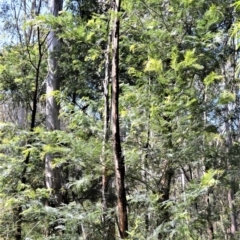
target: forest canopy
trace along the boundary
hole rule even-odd
[[[9,0],[0,2],[1,33],[0,40],[0,239],[31,240],[44,239],[109,240],[126,239],[130,240],[239,239],[240,217],[239,213],[240,201],[240,141],[240,65],[239,61],[240,1],[220,0],[69,0]]]

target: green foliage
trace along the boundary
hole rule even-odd
[[[219,104],[227,104],[235,101],[236,97],[235,94],[232,93],[226,90],[224,91],[220,94]]]
[[[239,47],[238,38],[239,28],[238,1],[232,5],[232,1],[194,1],[190,0],[158,1],[154,0],[138,1],[123,0],[120,18],[120,97],[119,106],[122,149],[126,166],[126,186],[129,224],[128,239],[209,239],[209,225],[213,224],[215,239],[230,239],[231,214],[234,208],[230,209],[229,204],[239,208],[239,130],[239,88],[237,51]],[[111,230],[117,240],[118,232],[111,131],[109,126],[106,140],[104,134],[104,106],[103,81],[105,77],[108,37],[111,32],[111,18],[114,14],[107,1],[99,5],[94,1],[67,1],[65,10],[57,17],[45,14],[29,17],[25,15],[26,20],[19,32],[23,35],[32,29],[32,39],[28,42],[24,36],[20,41],[2,46],[0,60],[0,198],[0,237],[8,239],[14,238],[19,218],[16,209],[22,208],[21,215],[22,237],[33,239],[104,239],[104,234]],[[60,90],[51,93],[60,105],[61,130],[45,131],[45,79],[47,75],[47,45],[45,41],[49,29],[55,31],[61,40],[61,50],[55,53],[59,63],[58,67],[61,84]],[[45,189],[44,158],[47,153],[53,156],[52,167],[61,169],[63,185],[61,190],[64,196],[64,203],[56,208],[44,204],[52,198],[52,190]],[[102,178],[104,170],[107,178],[107,209],[103,208]],[[37,112],[33,129],[31,126],[35,95],[37,100]],[[236,198],[232,201],[228,200],[229,188]],[[111,79],[109,79],[109,96],[111,101]],[[109,56],[111,60],[111,45]],[[111,126],[111,120],[107,123]]]
[[[157,59],[150,58],[146,64],[146,66],[144,70],[146,72],[161,72],[162,70],[162,62],[159,60],[155,60]]]
[[[213,72],[212,71],[209,75],[204,78],[204,80],[203,80],[205,85],[208,86],[212,84],[213,82],[214,84],[214,81],[223,79],[222,78],[222,76],[220,76]]]

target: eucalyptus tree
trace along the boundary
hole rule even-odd
[[[60,41],[52,29],[48,35],[48,73],[46,81],[46,126],[47,130],[52,131],[60,129],[59,108],[59,103],[57,102],[56,95],[60,88],[60,77],[58,67],[58,56],[60,53]],[[54,158],[51,154],[47,153],[45,159],[45,178],[47,188],[53,190],[53,202],[50,201],[50,205],[59,206],[62,202],[62,194],[61,190],[62,186],[61,171],[59,167],[53,168],[53,164],[52,162]],[[62,9],[63,5],[63,1],[61,0],[55,1],[57,0],[49,1],[49,11],[53,16],[57,17]]]

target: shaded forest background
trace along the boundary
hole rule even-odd
[[[9,0],[0,4],[1,31],[0,48],[0,239],[70,239],[103,240],[127,239],[132,240],[181,239],[239,239],[240,217],[240,141],[240,103],[239,32],[240,28],[239,1],[221,0],[94,0],[90,1],[84,0]]]

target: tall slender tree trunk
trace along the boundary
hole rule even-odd
[[[58,64],[58,56],[60,49],[60,41],[57,37],[55,31],[50,31],[48,38],[48,75],[46,81],[46,126],[47,130],[52,131],[60,129],[59,112],[59,105],[54,97],[55,93],[59,90],[60,85],[59,81]],[[61,169],[57,167],[55,168],[52,167],[52,163],[54,156],[50,154],[46,154],[45,161],[45,183],[47,188],[52,190],[53,194],[53,202],[50,203],[50,205],[55,206],[59,206],[62,201],[61,187],[62,187],[61,173]],[[51,14],[57,17],[60,10],[62,10],[63,0],[49,0],[49,10]]]
[[[127,236],[128,226],[127,201],[126,199],[125,178],[125,168],[124,157],[122,153],[120,137],[119,118],[119,108],[118,110],[119,104],[119,35],[120,23],[119,16],[121,1],[119,0],[115,0],[114,5],[113,35],[112,36],[112,100],[111,104],[112,108],[111,111],[112,130],[113,152],[115,168],[116,191],[117,195],[118,219],[118,225],[120,237],[124,240]]]
[[[103,167],[102,180],[102,194],[103,214],[104,212],[103,219],[104,217],[103,222],[105,222],[105,216],[107,209],[107,199],[106,195],[108,183],[108,176],[106,164],[106,145],[109,139],[109,94],[108,92],[109,78],[108,74],[109,70],[109,55],[108,50],[109,52],[109,47],[108,45],[105,61],[106,61],[105,66],[106,67],[105,71],[106,71],[105,75],[105,79],[103,84],[104,86],[104,137],[102,146],[101,163]]]
[[[115,224],[113,219],[107,216],[108,208],[113,206],[112,202],[109,197],[109,180],[111,176],[109,176],[108,168],[106,165],[106,148],[109,141],[110,131],[110,114],[109,97],[110,99],[109,92],[109,81],[110,75],[109,77],[110,69],[110,48],[112,31],[109,28],[109,33],[108,38],[107,45],[105,53],[105,78],[103,82],[104,100],[104,133],[102,147],[101,159],[101,163],[103,167],[102,174],[102,205],[103,213],[102,220],[104,228],[104,240],[114,240],[115,238]]]
[[[230,175],[230,187],[229,187],[227,196],[228,200],[230,215],[230,221],[231,225],[230,230],[232,236],[235,236],[237,231],[237,224],[236,211],[233,201],[234,203],[234,187],[235,184],[234,181]],[[229,154],[230,149],[232,146],[232,137],[230,131],[230,124],[228,119],[225,123],[225,127],[226,133],[227,134],[226,138],[227,154],[228,152],[230,157],[230,152]],[[228,168],[230,169],[232,168],[230,158],[228,161]],[[226,114],[225,112],[226,118],[229,114],[228,109],[228,106],[226,106]]]
[[[238,38],[236,39],[232,38],[229,43],[234,51],[228,57],[228,62],[224,62],[222,68],[222,74],[224,78],[225,89],[230,92],[235,91],[237,97],[239,93],[239,87],[237,83],[236,75],[237,71],[236,67],[238,64],[239,55],[238,50]],[[229,172],[234,168],[234,162],[232,161],[231,150],[233,147],[233,143],[234,137],[232,132],[233,126],[232,127],[233,122],[230,117],[233,111],[233,107],[232,103],[228,103],[223,110],[225,121],[225,128],[226,140],[225,138],[227,155],[226,158],[227,168]],[[234,197],[236,190],[234,176],[229,175],[229,188],[227,193],[228,205],[229,205],[230,231],[231,237],[235,237],[238,230],[237,217],[236,210],[234,204]],[[236,98],[236,105],[238,105],[238,101]],[[234,109],[235,112],[238,109]]]

